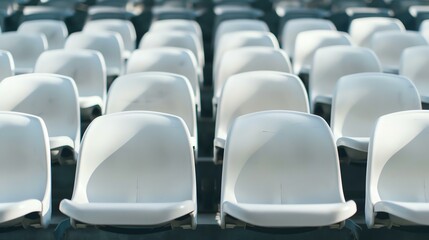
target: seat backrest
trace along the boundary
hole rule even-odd
[[[379,118],[377,123],[369,145],[366,192],[366,221],[369,227],[374,226],[374,221],[373,204],[381,200],[405,202],[426,203],[429,193],[427,187],[428,182],[427,173],[429,165],[427,158],[427,143],[429,140],[429,113],[426,111],[404,111],[386,115]]]
[[[237,117],[250,113],[267,110],[290,110],[304,112],[309,112],[308,99],[306,91],[302,81],[296,76],[288,73],[269,71],[254,71],[234,75],[230,77],[223,87],[222,93],[220,98],[216,117],[215,138],[226,139],[228,130],[230,126]]]
[[[191,137],[196,137],[196,113],[194,95],[189,80],[183,76],[164,72],[146,72],[125,75],[116,79],[109,90],[106,110],[106,114],[124,111],[135,111],[137,110],[162,112],[178,116],[182,118],[188,126]]]
[[[0,114],[0,128],[1,132],[0,139],[1,158],[2,165],[0,172],[4,179],[0,183],[0,188],[2,193],[0,196],[0,202],[12,202],[33,199],[43,200],[45,196],[48,186],[50,186],[50,176],[49,172],[50,162],[49,141],[46,128],[41,118],[31,115],[20,113],[6,112],[2,111]]]
[[[123,53],[124,45],[122,39],[118,33],[108,32],[77,32],[70,35],[67,40],[65,45],[65,49],[73,50],[82,49],[89,49],[99,51],[103,55],[106,65],[107,76],[118,75],[122,74],[123,68]]]
[[[217,48],[219,41],[223,35],[224,34],[237,31],[256,31],[269,32],[269,28],[267,24],[264,22],[260,20],[250,19],[235,19],[231,20],[225,20],[221,22],[218,26],[216,30],[214,41],[214,49],[218,49]]]
[[[383,31],[374,34],[371,40],[371,49],[375,52],[379,59],[383,67],[384,71],[395,70],[399,69],[401,55],[403,51],[407,48],[415,46],[419,46],[428,45],[428,42],[424,38],[424,37],[417,32],[409,31],[402,32],[400,31]]]
[[[199,100],[199,84],[197,72],[198,67],[196,59],[190,50],[178,48],[166,47],[161,48],[138,50],[134,51],[128,61],[127,68],[127,74],[131,73],[146,72],[167,72],[182,75],[188,79],[192,87],[197,103]]]
[[[77,88],[74,82],[71,78],[62,75],[38,73],[26,74],[9,77],[0,82],[0,96],[2,96],[2,101],[0,101],[0,111],[8,111],[21,112],[35,115],[41,117],[45,123],[50,137],[67,136],[73,139],[77,150],[80,142],[80,119]]]
[[[370,137],[374,128],[377,119],[383,115],[399,111],[421,109],[421,104],[419,95],[414,85],[408,78],[397,75],[381,73],[360,73],[342,77],[338,82],[334,92],[331,115],[331,127],[336,138],[343,136],[358,137]]]
[[[81,97],[99,96],[105,103],[106,95],[106,68],[103,57],[100,52],[92,50],[80,49],[82,50],[53,50],[44,52],[39,58],[34,69],[36,73],[52,73],[64,75],[72,78],[76,84],[80,98]]]
[[[179,19],[167,19],[165,20],[161,20],[152,22],[151,27],[150,25],[149,31],[178,31],[191,32],[196,34],[201,41],[202,43],[203,37],[202,31],[200,26],[197,22],[193,20]]]
[[[214,87],[214,96],[219,98],[224,84],[230,76],[240,73],[263,70],[272,71],[278,71],[288,73],[290,73],[292,70],[289,58],[285,52],[281,50],[268,47],[245,47],[237,49],[231,50],[225,53],[222,57],[217,76],[213,83]]]
[[[96,20],[90,21],[86,23],[83,29],[84,32],[88,32],[109,31],[119,33],[123,41],[124,45],[124,49],[131,52],[136,48],[136,31],[133,24],[129,20],[113,19],[100,19]]]
[[[399,74],[408,77],[416,86],[421,96],[429,96],[429,46],[419,46],[415,47],[411,47],[404,50],[401,56]]]
[[[215,49],[214,55],[213,66],[213,78],[215,80],[218,69],[221,60],[224,53],[230,50],[239,48],[244,47],[256,46],[263,47],[270,47],[278,49],[279,45],[277,40],[275,36],[269,32],[253,31],[240,31],[234,32],[224,34],[219,41],[218,49]]]
[[[0,49],[2,50],[9,51],[12,55],[15,65],[15,69],[21,71],[21,69],[28,69],[28,71],[32,71],[37,60],[41,53],[47,49],[47,41],[45,36],[41,34],[32,33],[12,32],[6,32],[1,34],[0,35]]]
[[[371,47],[371,40],[373,35],[378,32],[387,31],[405,31],[405,28],[403,24],[400,20],[394,18],[380,17],[367,17],[365,18],[361,18],[353,19],[350,24],[349,29],[349,33],[352,39],[356,45],[364,47]]]
[[[196,200],[195,167],[193,152],[190,142],[190,136],[185,123],[178,117],[171,115],[159,113],[137,111],[139,112],[124,112],[106,115],[96,118],[88,128],[82,141],[82,146],[79,158],[72,200],[78,202],[86,202],[109,203],[113,202],[124,203],[164,203],[188,200]]]
[[[3,194],[0,195],[0,202],[5,203],[17,202],[32,199],[40,200],[42,203],[41,224],[46,227],[49,223],[51,215],[51,163],[49,147],[49,140],[45,124],[41,118],[31,115],[19,113],[7,112],[0,112],[0,142],[0,151],[1,155],[0,160],[1,164],[0,171],[3,180],[0,183],[0,190]]]
[[[315,30],[330,30],[335,31],[336,29],[335,25],[331,21],[323,19],[309,18],[301,18],[299,19],[292,19],[287,21],[282,30],[281,35],[281,46],[292,59],[294,56],[294,51],[295,47],[296,39],[299,33],[306,31]]]
[[[203,49],[198,39],[197,35],[188,32],[178,31],[168,31],[162,32],[156,31],[158,32],[147,32],[142,38],[139,44],[139,49],[147,49],[163,47],[174,47],[187,49],[191,51],[197,59],[199,66],[204,66],[204,54]]]
[[[102,5],[93,5],[88,8],[88,19],[92,20],[105,19],[115,19],[132,20],[130,19],[136,15],[132,12],[126,9],[128,8],[114,6]]]
[[[299,33],[297,37],[294,52],[294,56],[293,67],[295,74],[304,73],[308,73],[311,69],[314,55],[319,48],[331,46],[342,45],[352,45],[351,39],[347,33],[340,32],[329,30],[312,30]]]
[[[15,71],[15,66],[13,58],[10,52],[2,50],[0,50],[0,81],[7,77],[13,76]]]
[[[230,201],[253,204],[301,204],[324,203],[344,202],[337,151],[332,134],[326,122],[318,116],[292,111],[265,111],[244,115],[235,120],[229,131],[225,151],[225,156],[223,164],[221,202]]]
[[[421,32],[425,31],[429,29],[429,19],[425,19],[427,20],[422,21],[419,27],[419,31]]]
[[[34,20],[32,21],[26,21],[22,23],[19,27],[17,31],[25,33],[35,33],[44,34],[47,40],[47,49],[60,49],[64,48],[65,43],[68,33],[67,27],[63,21],[53,20]]]
[[[310,73],[309,82],[309,89],[310,101],[313,111],[316,98],[319,96],[323,96],[332,97],[337,81],[343,76],[356,73],[371,72],[382,72],[381,65],[374,52],[367,48],[350,46],[331,46],[318,49],[315,54],[313,60],[313,65]]]

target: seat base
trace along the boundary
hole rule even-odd
[[[34,199],[29,199],[23,201],[7,203],[0,203],[0,225],[3,229],[3,227],[13,227],[19,225],[28,226],[26,225],[31,225],[32,222],[37,222],[40,226],[40,218],[38,214],[42,212],[42,204],[40,200]],[[33,213],[36,213],[37,218],[33,220]],[[29,221],[24,217],[32,215]]]
[[[226,227],[225,217],[229,215],[247,224],[259,227],[269,227],[273,228],[286,227],[318,227],[334,225],[342,222],[354,215],[357,208],[354,201],[350,201],[342,203],[307,204],[258,204],[236,203],[225,201],[222,205],[222,216],[223,220],[221,223],[222,227]]]
[[[361,137],[341,137],[337,139],[336,143],[338,147],[338,148],[342,149],[346,152],[348,160],[348,162],[361,163],[366,163],[367,159],[368,150],[369,142],[369,138]]]
[[[76,226],[75,222],[80,222],[88,225],[111,226],[125,226],[129,227],[133,226],[156,227],[167,225],[179,218],[190,215],[193,218],[190,224],[193,229],[194,227],[194,218],[196,205],[190,200],[180,202],[164,203],[78,203],[68,200],[63,200],[60,205],[60,210],[72,219],[72,225]]]
[[[417,202],[410,202],[388,201],[381,201],[374,204],[374,212],[384,212],[389,214],[392,225],[409,226],[416,225],[420,225],[429,226],[429,203]]]

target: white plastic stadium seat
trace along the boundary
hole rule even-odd
[[[419,27],[419,31],[428,42],[429,42],[429,19],[425,19],[427,20],[422,21]]]
[[[235,19],[231,20],[226,20],[221,22],[217,28],[215,33],[214,44],[214,49],[217,49],[218,47],[219,42],[222,36],[227,33],[241,31],[255,31],[270,32],[269,29],[268,25],[264,22],[260,20],[250,19]]]
[[[181,118],[171,115],[159,113],[137,111],[139,112],[124,112],[105,115],[95,119],[89,127],[82,141],[82,146],[77,167],[75,185],[72,200],[62,200],[60,207],[61,212],[70,217],[72,225],[81,224],[123,227],[163,227],[167,226],[189,228],[195,228],[197,211],[195,166],[193,152],[190,140],[190,136],[185,123]]]
[[[63,21],[53,20],[35,20],[31,21],[22,22],[17,31],[25,33],[35,33],[44,34],[47,40],[47,49],[51,50],[54,49],[60,49],[64,48],[65,43],[68,33],[67,27]]]
[[[0,50],[0,81],[7,77],[13,76],[15,71],[15,66],[13,58],[10,52],[6,51]]]
[[[174,47],[187,49],[191,51],[194,55],[197,60],[199,68],[199,74],[203,75],[202,74],[202,70],[204,66],[204,52],[203,47],[200,42],[196,34],[180,31],[169,31],[167,32],[147,32],[142,38],[139,44],[139,49],[147,49],[165,47]]]
[[[123,54],[124,50],[124,45],[122,39],[118,33],[108,32],[75,32],[69,36],[67,40],[65,45],[65,49],[71,50],[84,49],[89,49],[99,51],[103,55],[106,65],[107,76],[117,76],[122,75],[123,72],[124,58]]]
[[[200,112],[200,94],[198,76],[198,66],[195,57],[190,50],[178,48],[166,47],[162,48],[139,50],[134,51],[128,61],[127,68],[127,74],[142,72],[167,72],[182,75],[188,79],[192,87],[195,98],[195,102],[197,106],[197,111]]]
[[[338,147],[344,148],[352,161],[366,161],[369,140],[377,120],[381,116],[390,113],[407,110],[416,110],[421,109],[421,103],[417,90],[411,81],[405,77],[391,74],[379,73],[361,73],[342,77],[338,82],[333,96],[331,120],[331,127]]]
[[[137,110],[163,112],[181,117],[187,125],[191,136],[192,144],[197,148],[197,132],[196,109],[195,101],[192,88],[189,82],[184,76],[162,72],[146,72],[142,73],[128,74],[116,79],[109,90],[106,109],[106,114],[124,111],[135,111]]]
[[[157,32],[174,31],[179,31],[195,33],[198,37],[201,43],[202,46],[203,44],[203,36],[202,31],[200,26],[197,22],[193,20],[179,19],[164,19],[166,20],[161,20],[152,22],[151,27],[150,25],[149,31]]]
[[[92,33],[90,32],[109,31],[119,33],[123,41],[124,45],[124,51],[123,55],[126,59],[130,56],[131,52],[135,50],[136,46],[136,31],[133,24],[129,20],[113,19],[98,19],[100,20],[95,20],[87,22],[84,27],[82,31]]]
[[[104,109],[106,100],[106,69],[103,56],[98,51],[82,49],[83,50],[53,50],[44,52],[39,58],[36,64],[35,71],[37,73],[54,73],[64,75],[72,78],[77,85],[79,96],[79,103],[81,111],[81,118],[87,120],[92,120],[104,113]]]
[[[52,160],[62,163],[74,163],[76,159],[79,148],[80,140],[80,120],[77,88],[74,82],[71,78],[65,76],[53,74],[31,73],[33,74],[27,74],[9,77],[0,82],[0,96],[2,96],[0,103],[0,111],[8,111],[21,112],[35,115],[41,117],[45,122],[49,135],[50,145],[52,156]]]
[[[405,28],[403,24],[399,19],[383,17],[368,17],[364,18],[358,18],[351,21],[349,29],[349,33],[354,43],[359,46],[364,47],[371,47],[371,42],[372,36],[376,33],[384,31],[405,31]]]
[[[292,70],[289,58],[283,50],[266,47],[245,47],[237,49],[231,50],[223,55],[218,71],[217,78],[213,81],[214,90],[213,103],[215,112],[219,96],[220,97],[223,86],[227,79],[233,75],[244,72],[265,70],[270,71],[278,71],[288,73],[290,73]]]
[[[391,73],[398,73],[400,64],[400,59],[403,51],[407,48],[417,46],[421,46],[428,45],[428,43],[422,35],[417,32],[409,31],[404,32],[396,31],[383,31],[374,34],[371,41],[371,49],[375,52],[379,59],[382,65],[384,72]]]
[[[299,19],[291,19],[285,24],[281,33],[281,46],[292,59],[294,58],[294,53],[295,49],[296,39],[299,33],[306,31],[315,30],[329,30],[336,31],[336,27],[331,21],[323,19],[309,18],[301,18]]]
[[[11,53],[14,61],[16,74],[31,73],[37,60],[41,53],[47,49],[47,41],[45,36],[41,34],[30,33],[14,32],[8,32],[0,34],[0,50],[4,50]]]
[[[228,33],[223,35],[219,41],[219,45],[217,49],[215,49],[212,70],[213,68],[213,79],[216,79],[219,66],[221,60],[223,56],[227,51],[243,47],[259,46],[260,47],[271,47],[277,49],[280,47],[276,38],[273,34],[269,32],[253,31],[239,31]]]
[[[322,48],[316,51],[313,61],[313,65],[310,73],[309,84],[309,91],[311,108],[313,113],[315,113],[316,107],[318,108],[324,105],[332,105],[332,97],[337,81],[342,77],[350,74],[368,72],[382,72],[381,65],[374,52],[367,48],[350,46],[332,46]]]
[[[304,113],[289,111],[267,111],[245,115],[237,118],[230,129],[226,145],[222,176],[220,225],[223,229],[241,224],[249,228],[253,227],[275,228],[336,226],[341,225],[356,212],[356,203],[352,200],[345,202],[343,194],[338,156],[332,134],[329,127],[323,119],[317,116]]]
[[[350,36],[346,33],[329,30],[312,30],[299,33],[297,37],[294,51],[294,55],[293,68],[295,74],[299,74],[303,73],[306,74],[310,72],[312,65],[314,55],[319,48],[331,46],[342,45],[353,45],[351,41]]]
[[[309,113],[308,97],[302,81],[297,76],[282,72],[268,71],[252,71],[231,76],[225,84],[219,101],[218,110],[216,117],[215,136],[214,143],[214,162],[219,163],[223,158],[223,151],[227,137],[227,133],[229,128],[235,119],[240,116],[249,113],[267,110],[291,110]]]
[[[422,22],[419,27],[419,31],[421,32],[425,31],[429,29],[429,19],[427,19],[423,21]]]
[[[0,196],[0,228],[14,227],[21,225],[25,227],[32,226],[48,227],[50,222],[52,209],[51,206],[51,164],[49,152],[49,144],[47,131],[42,119],[35,116],[20,113],[4,112],[0,112],[0,174],[3,178],[0,182],[0,188],[2,193]]]
[[[379,118],[370,142],[369,155],[367,171],[365,217],[368,228],[388,227],[395,226],[403,227],[410,226],[423,226],[427,227],[429,224],[429,205],[427,201],[427,173],[429,169],[427,158],[427,143],[429,140],[429,113],[426,111],[404,111],[383,116]]]
[[[429,46],[418,46],[416,47],[411,47],[404,50],[401,57],[399,73],[401,75],[408,77],[415,85],[420,94],[421,101],[425,104],[429,104]]]

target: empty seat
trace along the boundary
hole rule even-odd
[[[71,7],[49,6],[40,5],[34,6],[29,5],[24,7],[22,14],[23,14],[22,19],[23,21],[44,20],[54,20],[63,21],[71,17],[75,14],[75,10]]]
[[[162,48],[148,49],[134,51],[128,61],[127,68],[127,74],[142,72],[167,72],[182,75],[188,79],[192,87],[195,98],[195,102],[197,106],[197,111],[200,112],[200,94],[198,78],[198,66],[195,57],[190,50],[178,48],[166,47]]]
[[[95,0],[95,5],[100,6],[112,6],[126,8],[126,7],[128,4],[132,4],[135,2],[128,0]]]
[[[82,50],[54,50],[44,52],[39,58],[35,67],[35,72],[40,73],[54,73],[64,75],[72,78],[76,84],[79,95],[79,101],[81,117],[84,121],[91,121],[102,114],[104,110],[106,99],[106,68],[104,59],[99,51],[80,49]]]
[[[214,50],[214,56],[212,70],[213,68],[213,79],[216,79],[216,75],[218,71],[219,65],[224,53],[230,50],[239,48],[244,47],[256,46],[263,47],[270,47],[278,49],[279,45],[277,40],[273,34],[269,32],[253,31],[240,31],[228,33],[223,35],[219,41],[219,45],[217,49]]]
[[[411,6],[408,8],[409,14],[413,17],[414,23],[414,28],[412,29],[419,29],[419,28],[422,23],[423,22],[428,19],[429,15],[429,8],[427,5],[423,5],[415,5]]]
[[[118,33],[108,32],[77,32],[70,35],[67,40],[65,45],[65,49],[71,50],[84,49],[89,49],[99,51],[103,55],[106,65],[107,76],[120,76],[123,72],[124,58],[123,53],[124,45],[122,39]]]
[[[113,19],[102,19],[90,21],[86,23],[83,29],[84,32],[88,32],[109,31],[119,33],[123,41],[124,45],[124,51],[123,55],[126,59],[130,56],[131,52],[135,50],[136,46],[136,31],[133,24],[129,20]]]
[[[164,47],[174,47],[187,49],[191,51],[194,55],[198,63],[200,76],[202,76],[202,70],[204,66],[204,52],[203,47],[196,34],[180,31],[175,31],[155,32],[151,32],[147,32],[142,38],[139,44],[139,49],[146,49]],[[199,78],[202,79],[202,77]]]
[[[64,48],[65,43],[68,33],[67,27],[63,21],[53,20],[35,20],[33,21],[27,21],[22,23],[19,27],[17,31],[25,33],[33,33],[44,34],[47,40],[47,49],[51,50],[52,49],[60,49]]]
[[[408,77],[415,85],[420,94],[421,101],[425,105],[429,104],[429,50],[429,46],[420,46],[416,47],[411,47],[404,50],[401,57],[399,73],[401,75]]]
[[[33,72],[33,69],[36,62],[41,53],[47,49],[47,41],[45,36],[41,34],[30,33],[14,32],[8,32],[0,34],[0,49],[7,51],[11,53],[14,61],[16,74],[28,73]]]
[[[419,30],[420,34],[422,34],[425,39],[429,42],[429,18],[428,20],[424,20],[420,25]]]
[[[42,118],[46,125],[49,136],[52,157],[52,161],[63,163],[75,163],[80,143],[80,122],[77,87],[71,78],[65,76],[53,74],[31,73],[33,74],[27,74],[9,77],[0,82],[0,96],[2,96],[2,101],[0,101],[0,111],[12,111],[33,114]]]
[[[314,58],[309,80],[309,89],[310,101],[312,112],[323,116],[325,115],[330,116],[330,106],[332,102],[332,97],[337,81],[342,77],[350,74],[368,72],[380,72],[382,71],[380,63],[373,51],[366,48],[350,46],[332,46],[322,48],[316,51]]]
[[[129,11],[127,8],[123,7],[104,5],[93,5],[95,6],[90,6],[88,9],[88,19],[92,20],[109,19],[113,19],[130,20],[141,12],[142,11]]]
[[[222,36],[227,33],[238,31],[258,31],[269,32],[269,30],[268,25],[264,22],[260,20],[250,19],[235,19],[233,20],[227,20],[220,23],[216,30],[213,45],[214,43],[214,49],[217,49],[218,43]]]
[[[421,109],[421,105],[419,95],[416,88],[408,78],[397,75],[381,73],[360,73],[342,77],[338,82],[333,96],[331,120],[331,127],[338,147],[344,148],[350,160],[355,161],[366,161],[369,141],[377,119],[381,116],[390,113],[400,111]]]
[[[366,47],[371,47],[371,42],[372,36],[376,33],[383,31],[395,30],[396,31],[405,31],[405,28],[403,24],[399,19],[382,17],[369,17],[365,18],[360,18],[352,20],[349,29],[349,33],[354,43],[359,46]]]
[[[152,7],[151,11],[152,13],[152,21],[167,20],[175,19],[186,20],[195,20],[200,14],[201,16],[201,12],[196,11],[193,9],[182,6],[166,5],[162,5],[164,6],[156,6]]]
[[[116,79],[110,88],[107,100],[106,114],[124,111],[131,111],[138,110],[162,112],[178,116],[184,120],[189,129],[193,146],[197,147],[197,128],[195,102],[193,91],[188,79],[181,75],[162,72],[145,72],[143,73],[127,74]]]
[[[165,19],[167,20],[154,21],[150,26],[149,31],[159,32],[172,31],[177,31],[190,32],[196,34],[201,42],[202,45],[203,43],[203,34],[200,26],[197,22],[193,20],[179,19]]]
[[[280,18],[278,31],[279,35],[279,40],[282,41],[284,36],[288,37],[283,32],[285,28],[285,25],[294,20],[301,19],[318,22],[318,20],[321,20],[330,18],[331,14],[328,10],[323,9],[319,8],[307,8],[299,5],[297,6],[290,6],[290,4],[294,2],[291,1],[278,1],[279,3],[274,7],[277,14]],[[332,24],[329,28],[333,27],[333,29],[337,29]],[[294,34],[294,39],[297,34]],[[300,29],[298,28],[291,28],[294,29]],[[294,26],[297,23],[293,23]],[[316,30],[314,29],[308,29],[311,30]],[[321,28],[324,29],[326,28]]]
[[[48,136],[45,125],[42,119],[36,116],[19,113],[5,112],[1,112],[0,115],[0,173],[2,177],[2,181],[0,181],[0,188],[2,193],[0,196],[0,230],[5,227],[13,227],[21,225],[26,228],[30,226],[48,227],[50,222],[52,209],[51,204],[51,165],[49,153],[49,147]]]
[[[231,76],[225,84],[219,99],[218,110],[216,117],[215,135],[214,144],[214,163],[220,163],[223,159],[223,154],[228,133],[229,128],[237,117],[250,113],[267,110],[290,110],[304,112],[309,112],[308,97],[302,81],[297,76],[282,72],[268,71],[252,71]]]
[[[357,6],[353,7],[348,7],[345,9],[345,13],[349,19],[349,21],[352,20],[360,18],[377,17],[392,17],[393,15],[393,11],[389,9],[385,8],[367,7],[360,6]]]
[[[337,27],[338,31],[348,31],[350,24],[354,19],[365,18],[386,18],[391,17],[395,14],[391,9],[385,8],[369,7],[365,5],[364,1],[358,0],[356,1],[351,1],[355,3],[361,3],[357,6],[350,6],[346,6],[342,9],[338,9],[338,11],[334,11],[334,13],[331,18]]]
[[[306,31],[313,30],[331,30],[335,31],[337,29],[332,22],[328,20],[322,19],[303,18],[301,19],[294,19],[287,21],[282,30],[280,36],[282,49],[284,49],[289,56],[293,59],[294,57],[294,53],[295,49],[296,39],[299,33]]]
[[[54,6],[64,8],[73,8],[81,2],[83,2],[80,0],[42,0],[44,1],[40,1],[39,5],[46,6]],[[22,3],[27,3],[31,1],[27,0],[17,0],[20,1],[22,5]]]
[[[195,228],[197,211],[195,165],[189,133],[183,120],[176,116],[159,113],[137,111],[139,112],[124,112],[106,115],[95,119],[89,127],[82,141],[82,147],[76,171],[75,186],[71,200],[63,200],[60,205],[61,212],[70,217],[72,225],[80,224],[123,227],[172,227]]]
[[[15,66],[13,58],[10,52],[6,51],[0,50],[0,83],[4,78],[8,77],[13,76],[15,71]]]
[[[409,31],[405,32],[395,31],[383,31],[377,33],[373,35],[371,42],[371,49],[375,52],[381,63],[383,68],[383,71],[389,73],[398,73],[400,62],[401,55],[404,50],[409,47],[417,46],[428,45],[428,42],[417,32]]]
[[[299,33],[297,37],[294,51],[294,55],[293,68],[295,74],[307,74],[310,72],[314,55],[319,48],[338,45],[352,45],[352,43],[349,35],[345,33],[341,32],[334,31],[328,30],[312,30]]]
[[[262,19],[265,13],[260,9],[254,8],[246,4],[240,3],[234,4],[221,4],[213,7],[213,11],[215,15],[214,18],[214,29],[216,30],[223,22],[233,20],[251,20]]]
[[[366,223],[369,228],[389,227],[396,226],[402,227],[411,226],[429,226],[428,212],[429,206],[427,200],[427,173],[429,169],[427,158],[427,143],[429,140],[429,113],[426,111],[404,111],[383,116],[378,119],[375,129],[371,139],[368,158],[365,215]]]
[[[233,75],[246,72],[263,70],[272,71],[278,71],[288,73],[290,73],[292,70],[289,58],[285,52],[281,50],[268,47],[245,47],[237,49],[231,50],[225,53],[222,58],[219,67],[217,77],[213,83],[214,89],[213,104],[215,113],[218,100],[221,94],[223,86],[227,79]]]
[[[231,127],[229,132],[225,150],[225,157],[222,175],[220,224],[222,228],[244,225],[248,228],[256,227],[275,228],[336,226],[341,225],[356,212],[356,203],[351,200],[346,202],[343,195],[338,156],[332,134],[329,127],[323,119],[314,115],[290,111],[267,111],[245,115],[237,118]]]
[[[422,22],[419,27],[419,31],[425,31],[429,29],[429,19],[427,19],[423,21]]]

